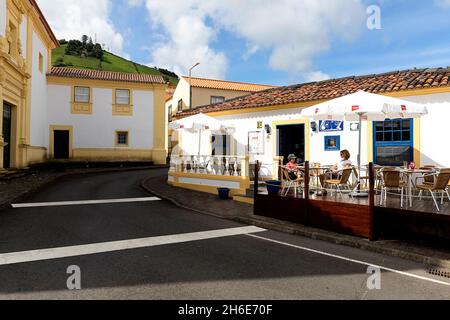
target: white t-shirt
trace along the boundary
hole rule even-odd
[[[338,164],[338,171],[340,171],[348,167],[352,166],[352,162],[349,160],[341,160]]]

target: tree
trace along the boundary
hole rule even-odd
[[[98,43],[94,45],[92,52],[92,56],[98,59],[102,60],[103,56],[104,53],[102,48],[100,44],[98,44]]]
[[[72,55],[79,56],[82,54],[83,49],[83,45],[81,41],[77,40],[70,40],[67,45],[65,53],[68,55]]]
[[[83,46],[86,46],[86,42],[87,43],[89,38],[88,37],[87,35],[83,35],[82,38],[82,42]]]

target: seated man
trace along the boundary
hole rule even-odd
[[[351,158],[350,152],[347,150],[342,150],[340,154],[341,158],[340,162],[339,162],[332,167],[330,171],[324,173],[324,174],[320,175],[320,179],[322,187],[324,188],[325,186],[325,180],[330,179],[339,179],[342,171],[343,170],[352,166],[352,162],[350,160],[350,156]],[[326,191],[324,191],[324,194],[326,194]]]

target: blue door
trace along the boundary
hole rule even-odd
[[[402,166],[404,162],[412,162],[414,159],[413,119],[396,119],[392,120],[388,120],[383,122],[374,122],[374,162],[379,165],[386,166]]]

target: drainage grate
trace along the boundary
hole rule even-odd
[[[429,274],[441,277],[449,278],[450,280],[450,270],[437,267],[430,267],[428,270],[428,272]]]

